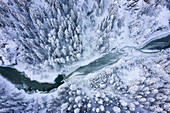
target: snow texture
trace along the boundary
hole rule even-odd
[[[77,75],[69,79],[55,90],[48,93],[36,92],[38,93],[28,94],[22,90],[18,90],[15,86],[2,76],[0,74],[0,112],[36,112],[81,113],[99,112],[114,113],[124,112],[122,113],[137,112],[147,113],[149,112],[158,113],[156,112],[166,113],[170,112],[170,49],[162,50],[155,53],[144,53],[135,49],[141,46],[148,41],[165,33],[170,33],[170,4],[169,0],[39,0],[0,0],[0,66],[10,66],[14,67],[20,71],[24,71],[31,80],[36,80],[40,82],[53,82],[58,73],[66,72],[71,70],[76,67],[83,66],[96,59],[101,55],[113,51],[120,51],[125,47],[130,46],[134,48],[128,48],[123,49],[125,54],[119,61],[96,72],[81,76]]]

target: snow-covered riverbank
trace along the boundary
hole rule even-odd
[[[153,47],[147,45],[154,37],[159,37],[163,34],[169,33],[170,29],[170,4],[168,0],[67,0],[17,0],[0,0],[0,66],[12,66],[21,72],[25,72],[30,80],[35,80],[42,83],[46,82],[53,83],[58,74],[62,73],[67,74],[79,68],[85,67],[77,71],[81,73],[86,70],[86,66],[90,68],[91,64],[96,68],[92,67],[89,73],[85,76],[74,76],[69,79],[57,89],[53,92],[47,93],[38,92],[33,94],[28,94],[22,90],[19,90],[5,78],[0,75],[0,112],[10,112],[14,111],[19,112],[76,112],[74,113],[83,112],[126,112],[159,112],[166,113],[170,111],[169,103],[170,99],[169,87],[170,85],[170,55],[170,50],[167,41],[158,43],[156,46],[152,43]],[[107,60],[106,64],[113,60],[114,64],[99,67],[93,64],[101,63],[100,57],[114,50],[125,52],[115,63],[115,57]],[[145,53],[149,49],[156,47],[161,45],[161,49],[155,53]],[[135,48],[141,48],[145,47],[143,53]]]

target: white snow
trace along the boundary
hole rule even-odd
[[[101,93],[99,92],[98,92],[94,95],[97,97],[101,97]]]
[[[77,90],[77,94],[80,95],[81,95],[81,90]]]
[[[121,111],[119,107],[115,106],[114,105],[113,110],[115,113],[120,113]]]
[[[74,113],[79,113],[80,109],[78,108],[77,107],[74,111]]]
[[[100,108],[96,108],[96,112],[99,113],[100,112]]]
[[[67,108],[69,105],[69,103],[65,103],[61,105],[61,109],[63,110]]]
[[[146,102],[159,103],[157,100],[165,101],[169,99],[166,92],[165,94],[159,93],[158,87],[165,85],[161,81],[168,81],[169,77],[164,67],[168,67],[168,57],[163,58],[163,55],[169,54],[169,49],[166,54],[161,51],[158,53],[148,54],[142,53],[134,49],[135,47],[140,48],[148,42],[162,37],[165,33],[167,37],[170,33],[169,27],[170,11],[159,3],[157,7],[154,0],[147,4],[143,0],[135,1],[135,7],[126,7],[134,2],[134,0],[130,1],[122,0],[97,0],[100,1],[104,1],[103,15],[97,16],[96,15],[97,10],[93,6],[99,7],[95,0],[78,0],[77,7],[73,7],[82,14],[79,15],[83,18],[81,25],[76,26],[75,32],[82,33],[79,35],[82,45],[77,43],[79,39],[78,35],[72,36],[75,38],[65,41],[72,43],[67,47],[59,42],[65,38],[59,36],[59,39],[53,40],[56,38],[55,28],[52,28],[48,34],[49,39],[48,41],[53,46],[61,47],[58,49],[57,47],[53,53],[59,56],[64,55],[64,57],[53,59],[51,55],[44,63],[39,65],[44,68],[42,69],[26,63],[21,59],[17,57],[17,43],[3,35],[2,31],[0,29],[0,47],[1,47],[1,43],[7,43],[5,48],[0,48],[0,56],[4,62],[5,66],[15,63],[15,59],[19,60],[17,65],[13,66],[18,70],[25,73],[31,80],[35,80],[39,82],[45,82],[54,83],[55,78],[61,73],[68,75],[81,66],[86,65],[100,57],[103,54],[109,52],[113,47],[120,51],[122,47],[125,53],[125,54],[119,61],[112,65],[96,72],[88,74],[85,78],[80,76],[72,76],[73,78],[69,80],[54,91],[47,93],[38,92],[31,94],[26,94],[23,90],[19,90],[12,84],[10,82],[0,75],[0,84],[4,84],[5,88],[9,90],[9,93],[16,92],[20,92],[24,98],[36,101],[40,103],[50,100],[64,99],[68,102],[61,103],[61,111],[65,112],[65,110],[74,110],[75,113],[79,113],[82,106],[82,101],[86,99],[90,101],[96,100],[99,106],[92,105],[94,104],[88,101],[87,107],[94,112],[102,112],[106,110],[106,113],[114,112],[119,113],[122,109],[118,106],[113,106],[112,111],[107,111],[109,107],[105,107],[104,103],[107,102],[113,103],[107,96],[115,97],[117,96],[121,98],[120,103],[123,107],[129,107],[129,110],[136,112],[136,104],[141,110],[145,106]],[[36,9],[42,7],[47,8],[50,5],[43,0],[39,2],[35,0],[31,6],[31,9]],[[155,112],[163,112],[163,110],[168,111],[170,104],[164,102],[162,109],[156,105],[149,107]],[[60,70],[56,69],[51,69],[45,66],[50,64],[54,66],[58,63],[64,64],[73,61],[73,63],[64,65]],[[114,15],[109,15],[108,10],[112,2],[116,9]],[[155,97],[143,97],[143,95],[139,96],[136,92],[141,89],[145,95],[151,94],[155,94]],[[54,18],[45,18],[44,20],[51,26],[55,27],[53,22]],[[105,80],[99,76],[100,71],[110,76]],[[148,14],[142,14],[144,9],[150,10],[156,14],[152,15]],[[99,28],[102,22],[107,23],[107,25],[103,32]],[[122,86],[129,86],[128,93],[125,90],[123,93],[120,91]],[[40,39],[43,40],[44,31],[37,29],[40,34]],[[87,11],[82,11],[82,5],[87,3]],[[83,53],[76,51],[76,55],[72,50],[83,48]],[[51,47],[46,45],[40,44],[41,47],[50,50]],[[159,78],[148,78],[145,80],[149,75],[159,76]],[[15,36],[16,34],[12,28],[7,29]],[[114,20],[113,25],[113,29],[111,29],[109,21]],[[71,54],[75,55],[71,57],[67,56],[67,48]],[[132,102],[135,96],[139,100],[135,103]],[[95,88],[91,87],[92,82],[99,87]],[[87,16],[87,12],[94,10],[90,16]],[[42,56],[37,50],[36,55],[42,58]],[[61,91],[69,94],[67,95],[60,95]],[[119,29],[118,24],[120,19],[122,25]],[[140,81],[142,83],[145,81],[143,87],[139,86]],[[71,31],[70,26],[68,30],[65,30],[66,34]],[[159,52],[157,51],[143,50],[146,52]],[[72,101],[76,101],[75,105],[71,106]],[[41,24],[40,20],[36,19],[37,23]],[[153,89],[149,88],[154,82]],[[134,47],[134,48],[123,48],[128,46]],[[158,30],[156,29],[163,27],[163,30]],[[4,64],[0,59],[0,65]],[[63,18],[64,22],[69,20]],[[62,36],[62,31],[58,33]],[[94,20],[95,24],[90,22]],[[2,1],[7,4],[6,0]],[[73,75],[80,74],[82,73],[76,73]],[[70,20],[68,24],[72,24]],[[100,43],[102,47],[98,47]],[[79,58],[79,62],[75,60]],[[44,100],[40,99],[44,96]],[[61,31],[61,26],[58,27]],[[74,16],[73,12],[72,10],[72,16]],[[164,60],[157,60],[161,58]],[[81,96],[86,95],[84,98]],[[25,55],[29,55],[26,52]],[[146,85],[148,86],[142,89]],[[113,69],[115,69],[114,74]],[[103,5],[101,2],[100,5]]]
[[[88,108],[91,108],[93,106],[89,103],[87,104]]]
[[[70,86],[70,90],[76,90],[77,88],[78,87],[74,84]]]
[[[29,69],[27,64],[26,63],[18,62],[18,65],[14,66],[18,71],[23,72],[32,80],[35,80],[41,83],[45,82],[54,83],[54,81],[58,75],[58,72],[53,70],[45,71],[42,70],[42,72],[34,71],[33,71]]]
[[[101,105],[100,108],[101,111],[103,112],[105,109],[103,105]]]
[[[130,111],[134,111],[135,109],[135,105],[132,103],[130,103],[129,106]]]
[[[126,105],[127,107],[127,103],[125,101],[121,100],[120,101],[121,105],[125,107]]]
[[[80,102],[82,98],[79,96],[78,95],[75,99],[75,102],[78,103]]]

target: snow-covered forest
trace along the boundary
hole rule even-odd
[[[0,113],[13,112],[27,112],[44,113],[48,112],[61,113],[142,113],[170,113],[170,20],[170,0],[0,0]]]

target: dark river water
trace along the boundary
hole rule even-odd
[[[31,79],[27,77],[24,73],[20,72],[13,68],[9,67],[0,67],[0,74],[12,83],[16,85],[15,86],[19,89],[23,89],[27,92],[34,92],[38,90],[39,91],[48,92],[55,88],[56,88],[62,84],[63,82],[62,83],[63,77],[61,75],[57,76],[59,77],[55,79],[55,83],[54,84],[48,83],[40,83],[36,81],[32,80],[29,80]]]
[[[56,88],[65,82],[62,81],[65,80],[69,78],[70,76],[75,75],[87,75],[87,74],[95,72],[107,66],[111,65],[115,63],[120,59],[122,55],[123,57],[123,53],[116,51],[117,52],[112,52],[105,54],[101,57],[93,61],[86,65],[80,67],[75,70],[69,74],[67,75],[60,75],[55,79],[55,83],[54,84],[48,83],[40,83],[36,81],[32,80],[25,75],[24,73],[20,72],[15,69],[11,67],[4,67],[0,66],[0,74],[5,78],[15,85],[18,89],[24,89],[26,92],[31,93],[37,91],[49,92],[50,91]],[[159,50],[166,49],[170,47],[170,33],[164,36],[164,37],[151,40],[144,44],[140,49],[141,50]]]
[[[148,50],[159,50],[166,49],[170,47],[170,33],[168,33],[164,35],[160,38],[156,38],[151,40],[144,44],[142,48],[139,48],[143,50],[143,49]]]
[[[111,65],[115,63],[119,60],[120,60],[121,56],[123,56],[124,53],[116,51],[115,52],[111,52],[106,54],[99,58],[93,61],[86,65],[82,66],[81,66],[68,75],[67,75],[65,79],[66,79],[75,74],[78,75],[87,75],[87,74],[95,72],[107,66]]]

